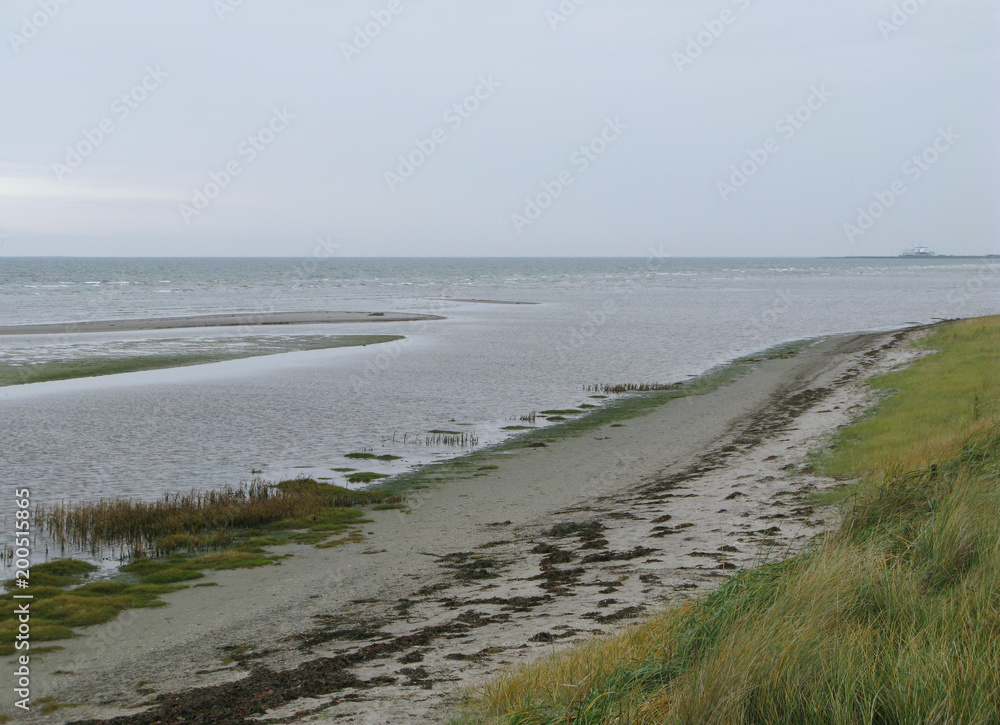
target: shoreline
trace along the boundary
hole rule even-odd
[[[237,313],[171,317],[54,323],[46,323],[0,326],[0,335],[28,335],[160,330],[211,327],[229,327],[314,324],[337,324],[371,322],[402,322],[442,320],[447,318],[435,315],[408,313],[311,311],[297,312]]]
[[[122,614],[123,622],[100,626],[37,661],[37,694],[86,705],[30,721],[65,722],[123,715],[122,705],[153,706],[145,715],[136,710],[118,722],[177,722],[213,706],[212,723],[243,723],[254,704],[311,723],[310,711],[339,716],[350,722],[445,722],[461,686],[478,684],[505,665],[548,650],[553,643],[576,641],[654,609],[670,598],[707,589],[774,546],[784,551],[803,545],[828,525],[808,504],[808,494],[819,485],[804,470],[803,457],[812,444],[863,412],[874,398],[861,384],[866,377],[907,360],[899,345],[926,327],[899,331],[835,336],[814,342],[793,357],[763,360],[751,371],[703,394],[676,398],[644,413],[535,447],[482,452],[473,462],[496,464],[411,490],[410,513],[375,512],[365,542],[326,551],[298,548],[281,566],[217,574],[218,589],[189,589],[167,596],[168,608]],[[101,663],[85,672],[75,664],[96,657]]]

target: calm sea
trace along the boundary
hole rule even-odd
[[[305,473],[343,483],[333,468],[353,466],[343,455],[364,449],[404,456],[402,461],[363,468],[391,474],[462,449],[425,445],[422,435],[434,428],[472,432],[485,444],[509,435],[501,430],[529,412],[586,402],[585,384],[678,381],[742,355],[786,341],[848,331],[887,329],[944,318],[997,314],[1000,259],[646,259],[0,259],[0,325],[229,312],[336,310],[428,312],[448,318],[433,322],[130,333],[0,337],[0,365],[212,345],[246,347],[276,336],[356,333],[405,334],[406,342],[361,348],[293,353],[185,368],[0,388],[0,463],[8,484],[30,482],[36,501],[124,496],[150,498],[168,492],[240,483],[257,470],[273,481]],[[462,299],[537,303],[521,305],[486,304]]]

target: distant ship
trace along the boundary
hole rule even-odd
[[[937,256],[936,253],[932,252],[927,246],[913,246],[900,253],[899,257],[933,257]]]

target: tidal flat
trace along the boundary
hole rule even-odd
[[[398,335],[305,335],[301,336],[249,336],[217,338],[207,341],[181,338],[126,342],[116,346],[113,351],[106,354],[81,353],[79,357],[74,356],[71,347],[68,354],[60,359],[43,361],[18,360],[0,363],[0,387],[7,386],[190,366],[287,353],[362,346],[393,342],[406,339]]]

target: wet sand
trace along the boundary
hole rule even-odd
[[[402,322],[446,319],[435,315],[400,313],[313,311],[299,312],[242,313],[173,317],[17,325],[11,326],[0,326],[0,335],[24,335],[156,330],[190,328],[273,325],[332,324],[367,322]]]
[[[641,417],[548,444],[494,455],[489,468],[410,494],[410,512],[374,511],[365,542],[325,550],[288,546],[295,555],[278,566],[212,575],[219,587],[193,588],[167,596],[166,608],[131,611],[34,662],[34,694],[83,705],[27,721],[139,724],[210,723],[288,722],[407,723],[446,722],[465,688],[477,686],[500,669],[598,633],[608,633],[668,602],[707,590],[765,553],[793,551],[830,526],[837,512],[813,508],[808,494],[835,482],[812,475],[806,453],[867,410],[876,398],[863,383],[869,376],[908,364],[918,353],[902,344],[922,331],[839,336],[815,343],[793,358],[765,361],[747,374],[708,394],[677,399]],[[3,692],[3,712],[9,712],[9,693]]]

